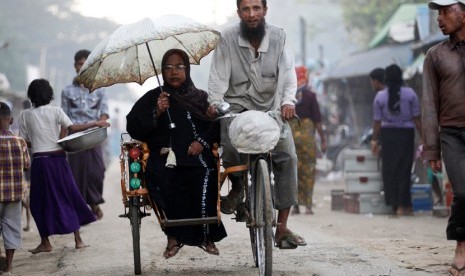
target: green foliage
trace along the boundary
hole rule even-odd
[[[352,39],[360,45],[365,46],[383,26],[398,8],[401,4],[408,3],[425,3],[425,0],[341,0],[341,3],[343,11],[343,18],[347,29],[351,35]]]
[[[84,17],[72,11],[74,0],[0,0],[0,45],[8,41],[9,47],[0,50],[0,73],[6,74],[10,82],[12,91],[24,91],[27,85],[26,70],[26,65],[42,66],[43,77],[62,84],[71,83],[73,71],[73,57],[75,52],[82,48],[93,49],[102,38],[116,29],[117,24],[107,20]]]

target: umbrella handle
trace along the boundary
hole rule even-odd
[[[170,114],[169,109],[166,110],[169,120],[170,124],[169,125],[169,129],[173,129],[177,127],[176,126],[175,123],[172,122]]]
[[[160,83],[160,80],[158,76],[158,72],[154,63],[153,59],[148,43],[146,42],[145,44],[150,57],[151,62],[155,72],[155,75],[157,79],[158,83],[162,90],[163,93],[163,88]],[[169,129],[173,129],[177,127],[176,126],[174,122],[173,124],[170,114],[169,109],[166,110],[169,120],[170,124],[169,125]]]

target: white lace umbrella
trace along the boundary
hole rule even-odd
[[[137,82],[142,85],[148,77],[156,76],[159,83],[158,75],[160,71],[162,57],[167,50],[175,48],[184,50],[189,56],[190,64],[199,64],[202,57],[208,55],[215,47],[219,38],[219,32],[212,28],[185,17],[174,15],[170,15],[154,19],[147,18],[135,23],[120,26],[108,37],[99,43],[89,56],[75,80],[78,84],[83,84],[91,92],[100,87],[104,87],[119,83]]]

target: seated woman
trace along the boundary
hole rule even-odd
[[[151,197],[165,213],[168,219],[199,218],[216,216],[218,191],[216,162],[211,149],[214,138],[213,124],[210,118],[206,115],[209,105],[206,92],[196,88],[190,76],[190,65],[188,57],[184,51],[177,49],[171,49],[166,52],[162,60],[162,74],[164,82],[163,86],[149,91],[136,102],[127,116],[127,130],[131,137],[147,143],[150,153],[147,163],[145,179]],[[198,246],[210,254],[218,256],[219,252],[214,243],[226,237],[224,225],[220,222],[212,224],[166,227],[164,231],[168,240],[166,249],[163,254],[166,259],[175,256],[183,245]],[[175,156],[175,164],[171,163],[173,152]]]

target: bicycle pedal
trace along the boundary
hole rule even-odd
[[[122,218],[127,218],[128,216],[128,214],[120,214],[119,217]]]
[[[234,219],[238,222],[245,222],[247,217],[246,213],[246,209],[245,204],[246,203],[242,202],[237,205],[236,212],[234,214],[237,216]]]
[[[245,222],[246,220],[245,216],[237,216],[231,219],[237,220],[235,221],[237,222]]]

